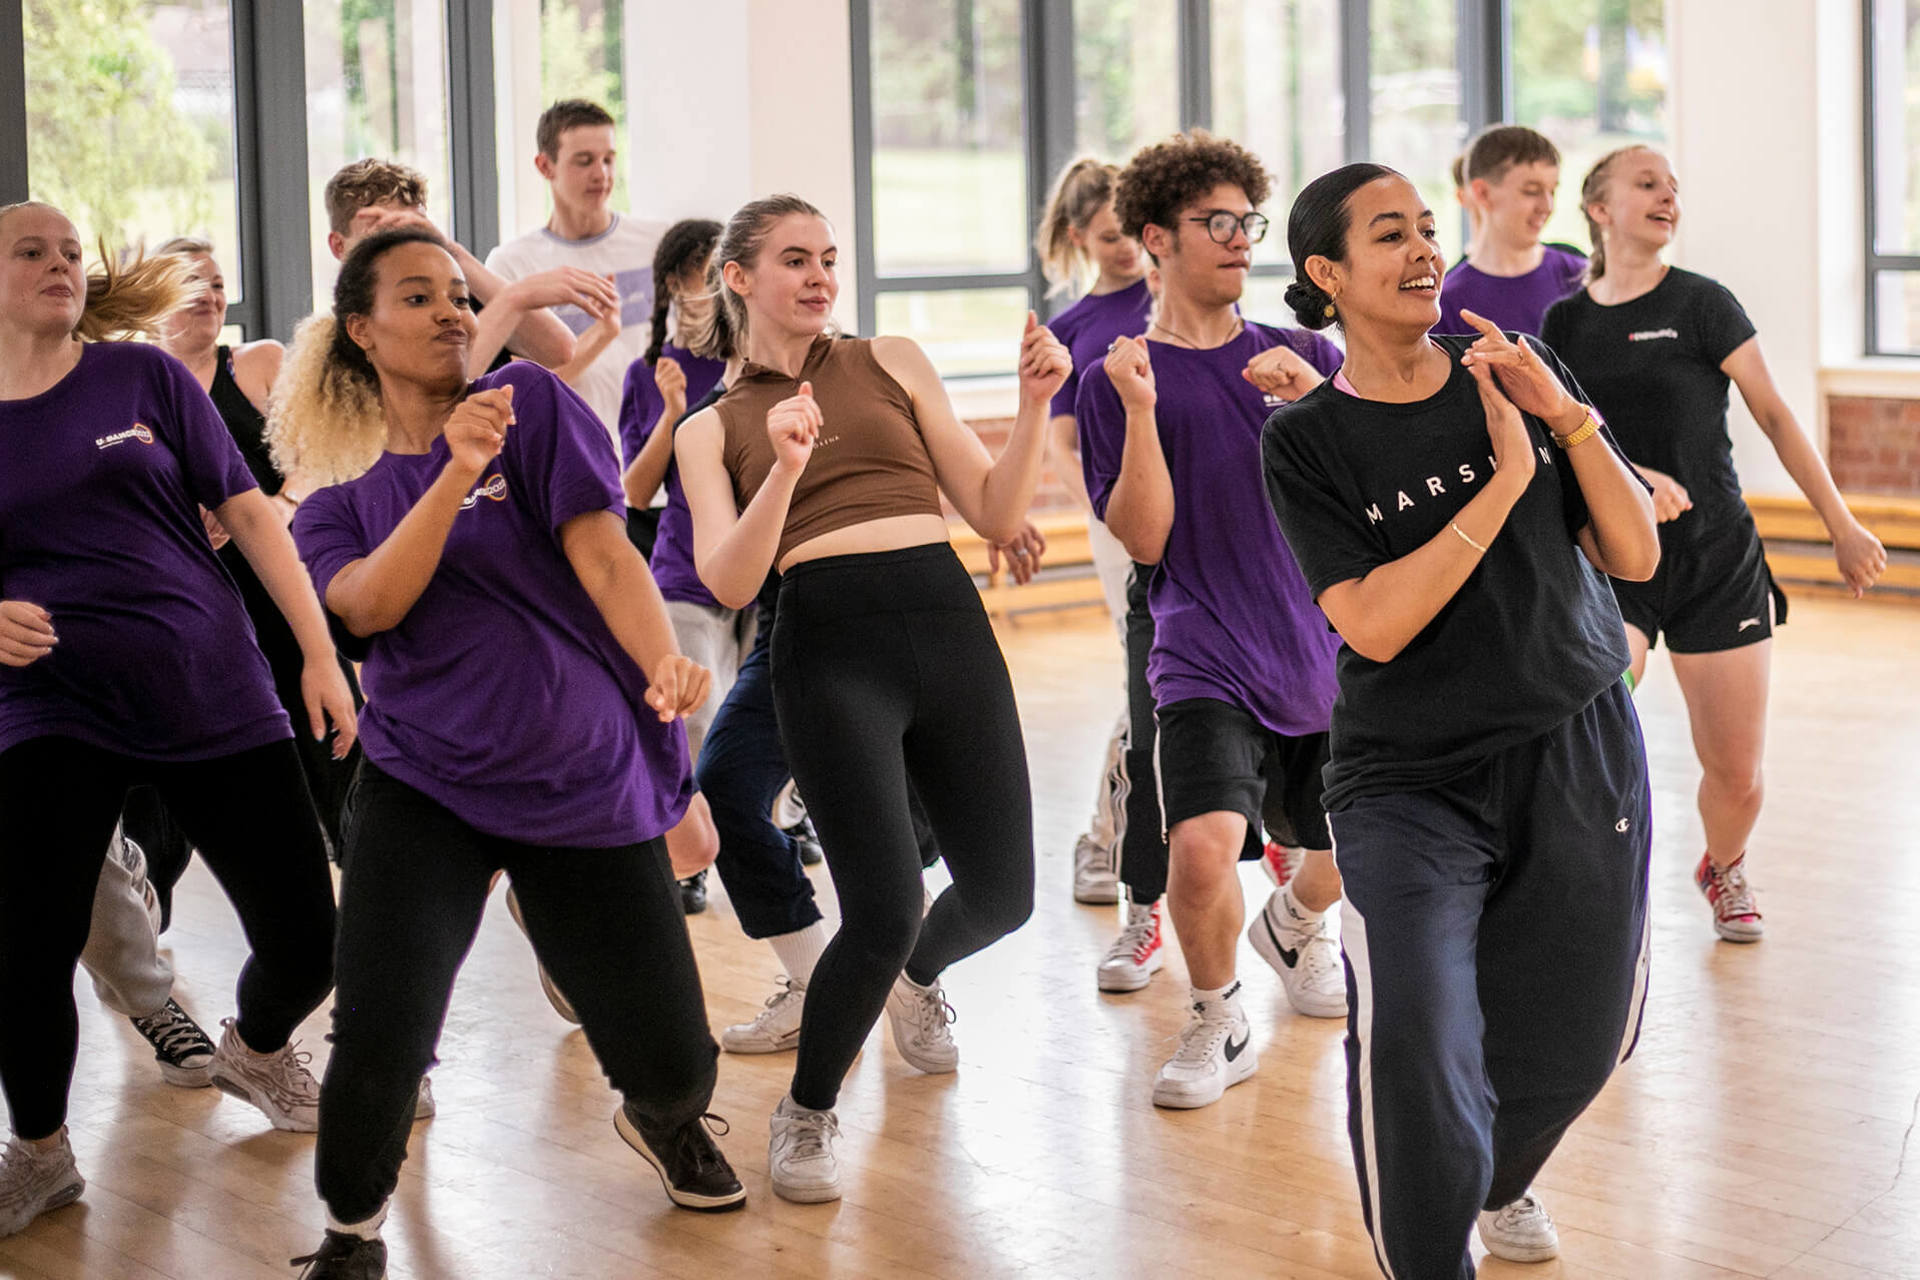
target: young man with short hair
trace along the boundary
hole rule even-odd
[[[1138,563],[1156,566],[1148,596],[1155,632],[1148,669],[1157,719],[1156,774],[1171,848],[1166,900],[1189,969],[1194,1012],[1175,1056],[1158,1072],[1154,1103],[1182,1109],[1207,1105],[1253,1073],[1258,1061],[1236,979],[1236,950],[1245,914],[1237,868],[1251,829],[1264,820],[1281,840],[1309,850],[1300,871],[1273,895],[1248,932],[1256,950],[1275,968],[1296,1011],[1323,1018],[1346,1015],[1346,985],[1338,945],[1326,912],[1340,894],[1320,798],[1338,647],[1270,513],[1261,481],[1259,432],[1274,408],[1303,394],[1339,368],[1340,351],[1322,336],[1247,322],[1238,312],[1254,244],[1264,237],[1269,179],[1259,160],[1240,146],[1197,130],[1142,149],[1118,178],[1117,211],[1124,233],[1142,241],[1163,281],[1154,320],[1143,338],[1117,338],[1103,363],[1083,371],[1075,408],[1091,505]]]
[[[566,302],[602,315],[614,306],[614,292],[608,281],[575,269],[550,271],[509,282],[493,272],[443,231],[439,232],[460,267],[475,306],[478,328],[470,353],[471,373],[475,376],[507,360],[509,351],[556,370],[573,358],[573,333],[548,308]],[[327,245],[335,259],[343,259],[359,241],[376,230],[414,222],[433,226],[427,212],[427,179],[413,168],[393,161],[365,158],[344,166],[329,179],[322,196],[329,222]],[[316,308],[324,309],[327,301],[316,298]]]
[[[1567,246],[1542,243],[1542,234],[1554,211],[1560,164],[1559,151],[1546,136],[1522,125],[1492,125],[1474,138],[1464,158],[1465,202],[1478,216],[1479,230],[1465,260],[1444,273],[1440,321],[1432,331],[1437,334],[1477,334],[1460,316],[1463,309],[1490,319],[1503,330],[1537,336],[1548,307],[1581,288],[1587,263],[1585,256]]]

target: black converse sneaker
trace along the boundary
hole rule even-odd
[[[726,1122],[718,1116],[703,1115],[670,1129],[658,1129],[640,1119],[628,1104],[615,1114],[615,1127],[622,1139],[652,1165],[660,1175],[667,1195],[678,1206],[701,1212],[727,1212],[744,1207],[746,1192],[707,1130],[710,1123],[721,1135],[727,1132]]]
[[[209,1087],[212,1083],[211,1070],[216,1047],[204,1031],[174,999],[169,998],[165,1005],[153,1015],[129,1018],[133,1027],[153,1046],[163,1079],[170,1085],[187,1088]]]
[[[291,1259],[292,1266],[306,1264],[299,1280],[385,1280],[387,1252],[384,1242],[378,1239],[368,1239],[328,1229],[319,1250],[311,1254]]]

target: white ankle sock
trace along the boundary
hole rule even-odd
[[[817,920],[802,929],[768,938],[768,942],[794,985],[804,989],[810,982],[814,970],[830,938],[824,920]]]
[[[359,1238],[365,1240],[375,1240],[380,1238],[381,1229],[388,1212],[388,1205],[384,1202],[374,1216],[359,1223],[350,1224],[340,1223],[328,1209],[326,1216],[326,1226],[329,1231]]]
[[[1194,1003],[1205,1006],[1223,1005],[1237,1009],[1240,983],[1237,978],[1226,986],[1214,989],[1204,989],[1196,987],[1190,987],[1191,996]]]
[[[1325,915],[1325,910],[1315,911],[1305,908],[1295,894],[1294,886],[1290,883],[1275,891],[1270,897],[1266,909],[1274,924],[1297,931],[1309,931],[1317,928]]]

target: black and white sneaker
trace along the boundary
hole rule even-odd
[[[724,1119],[708,1114],[688,1121],[673,1129],[656,1129],[639,1119],[625,1104],[615,1115],[615,1127],[621,1138],[655,1168],[671,1201],[678,1206],[700,1212],[727,1212],[744,1207],[747,1193],[707,1131],[710,1124],[721,1134],[728,1132]]]
[[[199,1088],[212,1086],[211,1069],[215,1053],[215,1045],[204,1031],[174,999],[169,998],[165,1005],[153,1015],[129,1018],[133,1027],[153,1046],[163,1079],[170,1085],[186,1088]]]
[[[799,822],[785,830],[785,834],[793,840],[799,852],[801,862],[805,866],[814,866],[823,861],[824,856],[823,849],[810,818],[803,814]]]
[[[678,882],[684,914],[689,915],[704,913],[708,907],[707,872],[703,870],[692,876]]]
[[[299,1280],[386,1280],[387,1251],[384,1242],[378,1239],[366,1239],[345,1233],[328,1230],[319,1249],[311,1254],[290,1259],[292,1265],[305,1265]]]

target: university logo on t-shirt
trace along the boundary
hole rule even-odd
[[[1640,342],[1667,339],[1676,341],[1680,336],[1676,329],[1669,327],[1631,332],[1627,336],[1629,342]]]
[[[150,428],[140,422],[136,422],[128,429],[97,438],[95,442],[98,449],[104,450],[131,440],[150,446],[154,443],[155,438]]]
[[[1391,498],[1379,499],[1362,509],[1370,526],[1379,525],[1391,517],[1416,508],[1423,502],[1447,495],[1450,486],[1457,490],[1469,489],[1480,483],[1497,468],[1493,455],[1488,455],[1483,469],[1477,461],[1460,463],[1450,473],[1430,475],[1406,487],[1397,488]],[[1554,466],[1551,448],[1536,442],[1535,448],[1543,465]]]
[[[507,485],[502,474],[497,472],[479,485],[463,500],[461,507],[463,511],[474,507],[482,497],[498,502],[504,501],[507,496]]]

